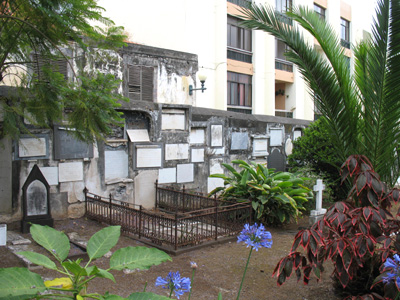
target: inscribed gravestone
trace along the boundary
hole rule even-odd
[[[299,129],[295,129],[293,133],[293,140],[295,141],[300,137],[302,136],[302,131]]]
[[[268,146],[268,141],[266,137],[254,137],[253,144],[253,150],[252,155],[253,157],[266,156],[268,155],[268,150],[267,152]]]
[[[128,129],[127,132],[127,134],[131,142],[149,142],[150,140],[149,135],[147,129]]]
[[[77,139],[73,134],[73,130],[64,127],[56,126],[54,128],[54,159],[68,159],[89,158],[93,158],[93,145],[82,141]]]
[[[285,169],[285,157],[281,152],[280,150],[275,148],[276,149],[273,149],[271,153],[268,157],[268,168],[275,168],[277,172],[278,171],[284,171]]]
[[[128,154],[123,150],[117,150],[115,151],[105,151],[105,178],[106,180],[118,178],[127,178],[128,176]]]
[[[162,130],[185,130],[186,126],[185,124],[186,124],[185,112],[184,110],[172,109],[163,109],[162,112]]]
[[[221,147],[223,144],[223,126],[221,125],[211,125],[211,147]]]
[[[189,136],[190,144],[205,144],[205,131],[206,130],[197,128],[193,129],[193,127],[190,132],[190,138]]]
[[[191,151],[191,161],[194,162],[204,162],[204,148],[192,148]]]
[[[59,163],[59,182],[83,181],[83,163],[81,162],[72,162],[70,163]]]
[[[160,184],[171,183],[175,183],[176,181],[176,172],[177,174],[176,168],[165,168],[163,169],[159,169],[158,179],[158,183]]]
[[[188,159],[189,157],[189,144],[166,144],[165,147],[165,160],[177,160]]]
[[[41,182],[37,180],[34,180],[28,187],[26,192],[27,206],[26,212],[27,216],[30,216],[43,215],[47,213],[47,190],[45,185]]]
[[[162,167],[162,150],[160,145],[137,145],[135,146],[136,150],[136,168],[147,168]]]
[[[283,142],[283,129],[279,128],[271,128],[270,131],[270,146],[281,146]]]
[[[288,138],[285,143],[285,152],[287,156],[292,154],[293,148],[293,144],[291,139],[289,138]]]
[[[232,133],[231,142],[231,150],[247,150],[248,146],[248,133],[246,132],[234,132]]]
[[[58,167],[40,167],[40,169],[42,173],[47,181],[49,185],[58,185],[59,182],[58,177]]]
[[[192,164],[178,164],[177,167],[177,183],[182,183],[193,182],[194,180],[194,165]]]
[[[20,138],[18,148],[19,152],[19,156],[20,158],[29,157],[36,157],[47,156],[47,151],[46,138],[42,137],[41,138],[37,138],[31,137],[33,138]]]

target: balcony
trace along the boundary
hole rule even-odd
[[[350,49],[350,42],[343,39],[341,39],[341,46],[345,48]]]
[[[289,118],[293,118],[293,112],[284,110],[275,110],[275,116],[280,117]]]
[[[276,13],[277,19],[283,23],[288,24],[286,25],[291,25],[291,26],[293,25],[293,21],[292,18],[288,17],[287,15],[282,12],[276,11]]]
[[[251,1],[249,0],[227,0],[227,2],[229,2],[239,6],[247,8],[251,3]]]
[[[246,51],[244,50],[231,47],[228,47],[227,52],[227,58],[248,63],[252,63],[252,52]]]
[[[251,107],[235,106],[228,106],[227,108],[227,112],[228,111],[239,113],[248,114],[252,114],[252,110]]]
[[[284,71],[293,73],[293,65],[292,63],[282,59],[276,58],[275,61],[275,69]]]

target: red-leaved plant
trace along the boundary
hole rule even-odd
[[[389,211],[393,203],[397,203],[400,198],[400,191],[396,189],[388,189],[376,173],[367,157],[360,155],[353,155],[348,158],[341,168],[342,182],[349,179],[353,184],[346,200],[342,202],[337,202],[329,208],[324,218],[307,229],[299,231],[295,237],[290,253],[279,261],[273,274],[277,276],[278,285],[283,284],[288,277],[294,272],[299,280],[303,278],[304,285],[308,283],[312,274],[319,280],[323,267],[323,263],[327,260],[332,260],[334,267],[333,275],[345,293],[347,288],[349,296],[345,299],[389,299],[382,292],[375,290],[370,290],[374,280],[379,274],[379,268],[386,259],[394,253],[400,252],[400,235],[395,235],[399,230],[400,222],[395,218],[400,215],[400,209],[394,217]]]

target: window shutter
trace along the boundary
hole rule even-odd
[[[153,101],[153,94],[154,86],[153,82],[154,76],[154,67],[136,66],[130,66],[128,69],[128,82],[129,98],[132,100]]]
[[[47,65],[49,65],[53,70],[58,72],[65,76],[64,77],[66,80],[68,77],[68,64],[67,60],[61,58],[59,59],[50,59],[43,56],[39,54],[32,54],[32,68],[33,72],[39,76],[39,78],[43,78],[43,67]]]
[[[130,66],[128,70],[128,86],[129,98],[133,100],[141,100],[141,67],[139,66]]]
[[[152,67],[142,67],[142,100],[144,101],[148,101],[152,102],[153,100],[153,89],[154,91],[153,82],[154,68]]]

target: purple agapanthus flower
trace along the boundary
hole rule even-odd
[[[254,225],[250,226],[249,224],[245,224],[244,228],[238,237],[238,241],[236,242],[243,242],[247,244],[247,247],[253,247],[257,252],[260,247],[271,248],[272,244],[272,236],[270,232],[266,231],[264,226],[261,224],[258,226],[256,222]]]
[[[163,279],[160,275],[156,280],[155,286],[161,286],[166,289],[168,289],[175,292],[175,296],[179,299],[179,297],[183,295],[186,292],[190,292],[191,284],[190,278],[184,277],[181,278],[179,271],[175,272],[169,272],[168,276],[164,278]]]
[[[400,290],[400,256],[396,253],[393,257],[394,259],[389,258],[388,257],[384,263],[384,271],[385,273],[383,277],[383,281],[384,283],[388,283],[392,281],[396,284],[398,290]]]

